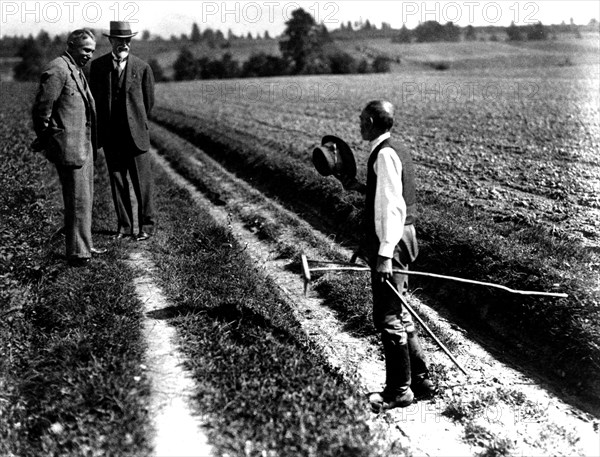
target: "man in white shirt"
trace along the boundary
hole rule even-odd
[[[371,153],[368,162],[366,187],[354,180],[338,176],[347,190],[355,190],[366,194],[364,223],[365,237],[360,249],[372,269],[373,315],[375,326],[381,334],[385,357],[386,373],[386,385],[383,391],[371,395],[369,401],[374,411],[378,412],[397,407],[405,407],[411,404],[415,397],[426,397],[435,394],[435,388],[429,378],[427,366],[411,316],[387,284],[387,279],[405,296],[408,288],[408,275],[393,272],[392,268],[406,270],[418,255],[418,247],[414,223],[416,219],[416,191],[412,160],[407,150],[394,146],[390,140],[390,131],[394,122],[394,107],[389,101],[377,101],[369,102],[360,115],[360,127],[362,139],[370,142]]]

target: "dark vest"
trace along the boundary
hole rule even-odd
[[[377,176],[374,171],[374,165],[381,150],[386,147],[392,148],[399,158],[402,163],[402,174],[403,196],[407,209],[406,220],[405,225],[410,225],[415,223],[417,217],[416,204],[416,191],[413,162],[408,152],[403,148],[398,148],[394,146],[392,142],[388,138],[379,144],[371,154],[368,161],[367,170],[367,182],[366,199],[364,213],[364,225],[367,238],[373,240],[377,239],[375,227],[375,214],[374,210]]]
[[[125,82],[126,68],[121,73],[120,78],[116,69],[111,72],[111,98],[110,122],[113,131],[128,128],[127,114],[126,109],[126,94],[125,90],[126,86]]]

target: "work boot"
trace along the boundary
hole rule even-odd
[[[407,388],[404,393],[397,395],[386,395],[385,391],[374,393],[369,396],[369,402],[374,413],[380,413],[395,408],[403,408],[409,406],[414,401],[414,395],[411,389]]]
[[[417,379],[411,383],[411,388],[416,398],[421,399],[428,399],[433,397],[437,392],[437,388],[433,382],[427,378],[422,379]]]
[[[416,398],[431,398],[437,391],[436,387],[429,378],[429,371],[425,359],[425,355],[420,343],[418,336],[415,332],[410,332],[408,335],[408,346],[410,358],[411,374],[411,388]]]
[[[402,344],[401,339],[399,335],[382,332],[382,340],[384,351],[386,371],[386,386],[383,392],[370,395],[369,401],[374,412],[379,412],[398,407],[405,407],[411,404],[414,398],[414,394],[410,388],[411,379],[410,372],[410,358],[407,344]]]

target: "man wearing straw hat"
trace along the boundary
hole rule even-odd
[[[96,102],[98,117],[98,146],[103,148],[109,171],[112,195],[117,217],[117,239],[134,235],[134,227],[133,214],[129,190],[129,180],[133,186],[138,208],[138,230],[135,240],[142,241],[147,239],[154,233],[155,225],[152,160],[147,153],[150,147],[148,116],[154,104],[154,78],[151,68],[147,63],[130,53],[132,37],[138,32],[132,32],[128,22],[110,21],[110,33],[103,33],[110,41],[112,51],[93,61],[91,65],[90,80],[91,91]]]

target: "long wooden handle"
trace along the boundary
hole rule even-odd
[[[444,275],[432,273],[407,270],[394,269],[393,272],[410,275],[430,277],[478,285],[501,289],[510,293],[523,295],[536,296],[543,296],[563,298],[568,298],[568,294],[564,293],[545,292],[531,291],[512,289],[506,286],[493,283],[479,281]],[[370,271],[370,267],[348,266],[334,266],[330,267],[322,267],[310,268],[310,272],[327,271]]]
[[[401,301],[411,315],[434,340],[437,344],[446,354],[459,369],[468,377],[469,375],[467,372],[450,352],[446,347],[435,335],[424,322],[420,317],[412,308],[405,299],[398,291],[390,281],[386,280],[387,285],[393,290],[396,295]]]

